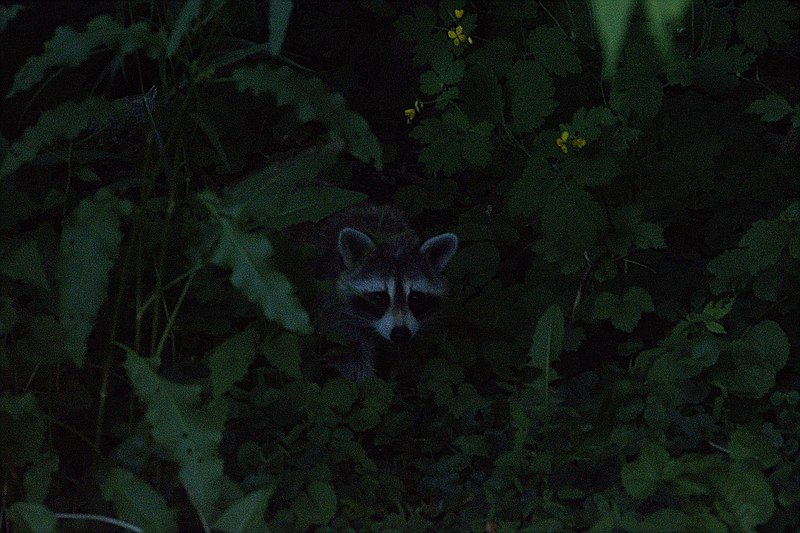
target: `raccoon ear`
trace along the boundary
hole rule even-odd
[[[364,256],[368,252],[376,248],[375,244],[370,237],[358,230],[348,227],[341,229],[338,235],[338,244],[339,252],[347,268],[350,268]]]
[[[455,253],[458,245],[458,239],[456,235],[452,233],[445,233],[440,235],[430,238],[421,245],[419,250],[421,254],[427,257],[436,270],[441,272]]]

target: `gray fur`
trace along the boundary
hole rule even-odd
[[[450,232],[428,239],[421,247],[419,237],[408,225],[402,212],[394,208],[362,204],[332,216],[316,225],[304,240],[316,246],[321,252],[314,269],[316,278],[334,281],[334,290],[317,298],[315,305],[315,326],[319,333],[341,335],[353,345],[353,353],[329,362],[343,375],[359,381],[374,376],[376,342],[381,336],[393,340],[414,335],[425,319],[422,302],[427,294],[441,298],[447,291],[447,283],[442,271],[457,249],[457,237]],[[383,293],[377,298],[370,298],[368,293]]]

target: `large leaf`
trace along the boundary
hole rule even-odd
[[[32,238],[14,246],[0,246],[0,275],[5,275],[13,279],[33,285],[45,291],[50,291],[50,286],[43,268],[41,255],[38,250],[36,240]]]
[[[640,456],[632,462],[623,464],[621,474],[623,486],[628,494],[638,499],[644,499],[653,494],[660,479],[665,466],[670,459],[668,452],[656,444],[649,443],[642,447]]]
[[[76,67],[86,61],[94,50],[102,46],[113,49],[118,55],[123,56],[144,48],[152,58],[163,48],[163,37],[151,31],[147,22],[137,22],[127,28],[108,15],[101,15],[89,21],[84,32],[78,32],[67,26],[57,27],[52,38],[44,44],[44,52],[38,56],[30,56],[15,76],[14,83],[8,94],[8,98],[20,91],[28,90],[44,78],[47,71],[54,67]]]
[[[564,328],[564,320],[563,315],[560,309],[557,305],[551,305],[538,320],[534,333],[529,355],[532,366],[539,369],[547,369],[553,361],[558,361],[561,352],[563,348]]]
[[[0,179],[16,170],[25,163],[32,161],[42,148],[58,140],[75,138],[93,122],[101,123],[121,115],[124,111],[123,104],[116,102],[110,102],[101,98],[91,97],[78,103],[68,102],[52,110],[43,112],[35,125],[27,128],[23,134],[22,139],[12,145],[5,154],[0,165]]]
[[[215,397],[206,405],[201,405],[201,386],[197,384],[176,384],[158,375],[147,360],[129,351],[124,365],[136,393],[147,405],[146,418],[151,425],[151,434],[154,440],[166,450],[171,458],[181,466],[179,476],[194,505],[202,512],[208,512],[211,505],[218,497],[223,473],[221,460],[217,455],[228,410],[226,401],[220,397]]]
[[[319,78],[305,78],[285,65],[275,69],[262,64],[255,67],[243,67],[234,71],[231,76],[240,92],[249,91],[256,95],[266,92],[274,95],[279,106],[290,105],[295,108],[298,118],[303,122],[318,120],[326,126],[328,133],[333,140],[343,140],[347,142],[350,152],[356,157],[366,162],[372,161],[378,169],[382,167],[382,155],[379,142],[369,129],[369,125],[362,116],[350,110],[341,94],[330,91]]]
[[[264,516],[269,500],[275,488],[271,487],[257,490],[239,500],[230,506],[214,524],[215,529],[221,530],[225,533],[256,533],[269,530],[264,520]]]
[[[214,395],[218,396],[229,390],[233,385],[245,376],[249,367],[256,355],[256,346],[258,335],[254,328],[238,333],[213,349],[209,360],[210,378]]]
[[[592,0],[592,10],[599,39],[602,46],[603,60],[603,71],[607,77],[613,75],[620,55],[625,38],[628,24],[633,9],[638,0]]]
[[[112,194],[109,189],[101,189],[91,198],[84,199],[68,217],[63,226],[60,247],[60,255],[57,266],[57,276],[59,283],[58,315],[65,330],[65,344],[68,354],[77,365],[82,366],[87,347],[87,339],[93,328],[96,315],[106,298],[109,280],[108,275],[118,256],[122,235],[120,228],[121,218],[132,210],[131,203]]]
[[[310,333],[311,329],[308,314],[302,307],[293,292],[292,285],[284,274],[275,269],[271,263],[272,247],[267,237],[262,234],[245,232],[237,228],[232,220],[221,214],[217,208],[219,201],[212,193],[206,192],[200,195],[205,204],[214,215],[219,231],[212,250],[211,262],[219,266],[231,269],[231,284],[244,294],[249,300],[258,305],[267,319],[275,321],[294,331],[306,333]]]
[[[200,10],[204,4],[204,0],[187,0],[177,17],[174,28],[169,38],[166,48],[166,53],[168,57],[172,57],[177,50],[183,37],[189,32],[192,22],[198,17]]]
[[[530,60],[523,60],[515,63],[509,74],[509,83],[513,91],[511,102],[511,109],[515,129],[520,132],[531,132],[542,126],[544,119],[556,109],[558,102],[552,98],[556,94],[551,77],[540,64]]]
[[[282,47],[289,21],[292,8],[292,0],[270,0],[269,5],[270,12],[269,15],[269,46],[271,54],[274,56],[278,55]]]
[[[113,502],[114,507],[119,517],[126,521],[139,527],[148,532],[171,531],[175,530],[177,526],[177,514],[176,510],[168,508],[165,499],[147,483],[127,470],[115,467],[110,472],[100,487],[104,498]]]
[[[56,531],[56,517],[54,513],[42,504],[30,502],[16,502],[9,507],[9,515],[11,522],[14,526],[13,531],[21,533],[48,533]]]

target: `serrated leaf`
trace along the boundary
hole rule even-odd
[[[204,0],[187,0],[184,4],[175,21],[174,28],[170,35],[166,48],[166,53],[167,57],[172,57],[177,50],[183,37],[189,33],[191,25],[198,16],[204,3]]]
[[[35,125],[27,128],[23,134],[22,139],[12,144],[6,152],[0,164],[0,179],[15,171],[25,163],[32,161],[42,148],[58,140],[73,139],[86,129],[91,122],[103,123],[122,114],[124,109],[119,102],[110,102],[100,98],[91,97],[78,103],[68,102],[54,109],[43,112]]]
[[[610,318],[614,327],[623,331],[632,332],[638,323],[643,312],[652,312],[654,308],[652,300],[646,290],[640,287],[629,287],[620,298],[608,292],[601,293],[595,301],[593,317],[597,319]]]
[[[7,26],[22,10],[23,6],[18,4],[14,4],[9,6],[0,6],[0,32],[4,32]]]
[[[297,337],[289,332],[282,332],[276,336],[266,340],[262,343],[261,351],[265,354],[268,361],[279,370],[283,372],[288,376],[295,379],[302,379],[300,349]]]
[[[791,6],[786,0],[747,0],[737,12],[736,21],[736,31],[746,44],[757,51],[765,50],[768,46],[770,38],[777,43],[784,43],[790,40],[791,30],[787,23],[796,20],[800,17],[800,10],[795,6]]]
[[[294,294],[292,286],[287,277],[272,266],[270,260],[273,250],[268,238],[264,234],[248,233],[236,228],[231,220],[219,214],[213,204],[218,202],[212,193],[206,192],[200,196],[214,214],[220,230],[212,251],[211,262],[219,266],[231,269],[231,284],[252,302],[258,305],[267,319],[275,321],[294,331],[309,333],[311,329],[308,315],[302,307]]]
[[[543,370],[549,368],[552,362],[559,360],[560,354],[563,348],[564,332],[564,318],[560,308],[556,305],[551,305],[543,314],[538,321],[534,332],[533,339],[529,352],[530,364],[535,368]]]
[[[448,86],[458,84],[464,76],[466,70],[466,66],[464,60],[453,60],[447,56],[444,56],[444,60],[432,63],[432,70],[422,74],[420,78],[420,89],[425,93],[431,95],[438,94]]]
[[[575,53],[577,49],[574,43],[570,41],[561,29],[552,26],[540,25],[529,33],[526,42],[528,52],[534,60],[556,76],[564,76],[570,73],[575,74],[581,72],[581,64]]]
[[[476,125],[466,132],[463,139],[461,147],[462,153],[462,158],[465,163],[481,167],[486,167],[491,160],[491,150],[493,146],[491,134],[494,129],[494,125],[489,122],[483,122]]]
[[[723,44],[706,50],[691,62],[696,84],[714,94],[718,94],[734,88],[740,83],[737,75],[746,71],[756,58],[756,54],[745,52],[744,45],[736,45],[726,48]]]
[[[9,517],[14,527],[13,531],[21,533],[55,533],[57,523],[55,514],[49,509],[40,503],[26,502],[15,502],[9,508]]]
[[[78,366],[82,366],[87,347],[87,339],[93,328],[96,315],[106,299],[109,281],[108,276],[117,259],[122,238],[120,228],[122,217],[130,213],[132,205],[129,201],[119,198],[106,188],[99,190],[93,197],[84,199],[68,217],[63,226],[60,244],[60,256],[57,263],[58,297],[58,317],[65,330],[65,346],[68,354]]]
[[[746,250],[747,265],[751,274],[755,274],[767,267],[777,262],[783,249],[788,245],[791,232],[789,225],[782,221],[773,219],[769,220],[762,219],[755,222],[742,238],[738,246]]]
[[[613,109],[622,114],[632,111],[636,113],[643,119],[651,119],[656,115],[661,106],[663,95],[663,87],[656,74],[644,65],[634,64],[630,66],[626,65],[617,69],[613,80],[610,98],[610,104]]]
[[[730,453],[731,458],[738,462],[744,463],[750,460],[756,460],[762,469],[774,467],[780,460],[780,456],[774,445],[769,437],[752,427],[744,426],[738,426],[731,436],[726,448]]]
[[[530,216],[543,207],[553,191],[560,182],[553,173],[549,163],[544,157],[531,157],[520,179],[515,181],[508,195],[508,209],[511,214],[517,216]]]
[[[223,470],[222,461],[217,456],[228,409],[224,399],[215,396],[206,406],[201,406],[201,386],[197,384],[176,384],[161,377],[152,368],[148,360],[140,357],[129,351],[124,365],[136,393],[147,405],[146,418],[151,425],[151,434],[154,440],[166,450],[171,458],[181,466],[179,476],[193,504],[207,514],[211,505],[218,497]]]
[[[775,376],[787,363],[790,351],[788,338],[780,326],[773,321],[765,320],[752,327],[742,339],[731,343],[725,361],[726,365],[714,378],[715,383],[726,388],[731,393],[750,398],[762,398],[775,384]]]
[[[124,26],[108,15],[100,15],[89,21],[84,32],[78,32],[67,26],[59,26],[55,31],[52,38],[44,44],[44,50],[41,55],[28,57],[25,63],[15,76],[13,85],[7,96],[9,98],[18,92],[27,90],[43,79],[48,70],[55,67],[77,67],[87,60],[95,49],[104,46],[114,50],[118,56],[123,56],[144,48],[151,58],[164,47],[163,36],[151,31],[147,22],[138,22],[128,27]]]
[[[642,447],[640,456],[632,462],[623,464],[621,474],[623,486],[628,494],[637,499],[643,499],[652,495],[655,491],[664,469],[670,459],[668,452],[663,447],[649,443]]]
[[[226,392],[237,382],[244,378],[250,365],[255,358],[258,333],[253,329],[248,329],[231,337],[213,349],[209,361],[210,378],[213,394],[219,396]]]
[[[227,533],[256,533],[268,530],[264,517],[268,502],[274,491],[274,487],[270,486],[255,491],[240,499],[228,507],[212,527]]]
[[[585,249],[591,247],[595,242],[598,232],[605,227],[605,216],[601,207],[588,192],[583,190],[560,187],[549,196],[545,205],[541,216],[542,228],[548,239],[556,241],[570,240],[577,246]]]
[[[278,106],[291,105],[302,123],[317,119],[325,126],[330,137],[334,140],[344,140],[354,156],[366,162],[372,161],[379,170],[382,166],[382,155],[380,145],[376,137],[372,134],[366,121],[362,116],[350,110],[341,94],[333,92],[324,86],[323,82],[317,78],[305,78],[286,66],[282,66],[275,69],[262,64],[255,67],[242,67],[232,73],[231,78],[240,92],[248,91],[257,96],[265,92],[274,94]]]
[[[177,529],[177,510],[169,509],[164,498],[147,483],[132,473],[121,468],[113,467],[100,487],[104,498],[112,502],[118,516],[122,519],[147,531],[153,532],[162,531],[171,531]]]
[[[33,285],[47,292],[50,292],[50,285],[42,265],[42,258],[35,239],[27,239],[20,244],[3,250],[0,256],[0,275],[4,275],[16,280]]]
[[[754,101],[747,109],[747,112],[761,115],[761,120],[765,122],[775,122],[781,120],[787,115],[793,112],[793,108],[782,95],[770,94],[763,99]]]
[[[591,0],[592,10],[599,39],[602,46],[603,60],[603,70],[605,77],[611,77],[615,71],[625,37],[630,17],[637,0]]]
[[[292,0],[270,0],[269,7],[269,42],[270,52],[273,56],[277,56],[282,48],[289,22],[292,9]]]
[[[511,111],[514,122],[514,130],[521,132],[532,132],[541,127],[545,120],[558,106],[558,102],[552,98],[555,94],[555,90],[552,80],[543,67],[531,60],[521,60],[514,64],[511,70],[508,74],[510,86],[513,92],[511,99]]]

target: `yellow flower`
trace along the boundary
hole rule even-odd
[[[579,149],[583,148],[587,143],[586,139],[581,138],[577,138],[572,141],[572,146]]]
[[[406,124],[410,124],[415,117],[416,116],[416,112],[414,108],[409,108],[404,110],[404,115],[406,118]]]
[[[459,25],[453,30],[448,30],[447,34],[449,39],[453,40],[454,44],[457,46],[462,42],[466,41],[468,37],[463,33],[463,27]]]
[[[568,153],[567,141],[569,137],[569,133],[566,131],[562,131],[561,135],[557,138],[556,143],[563,153]]]
[[[464,10],[462,9],[455,9],[454,12],[456,19],[460,19],[462,18],[464,14]]]

